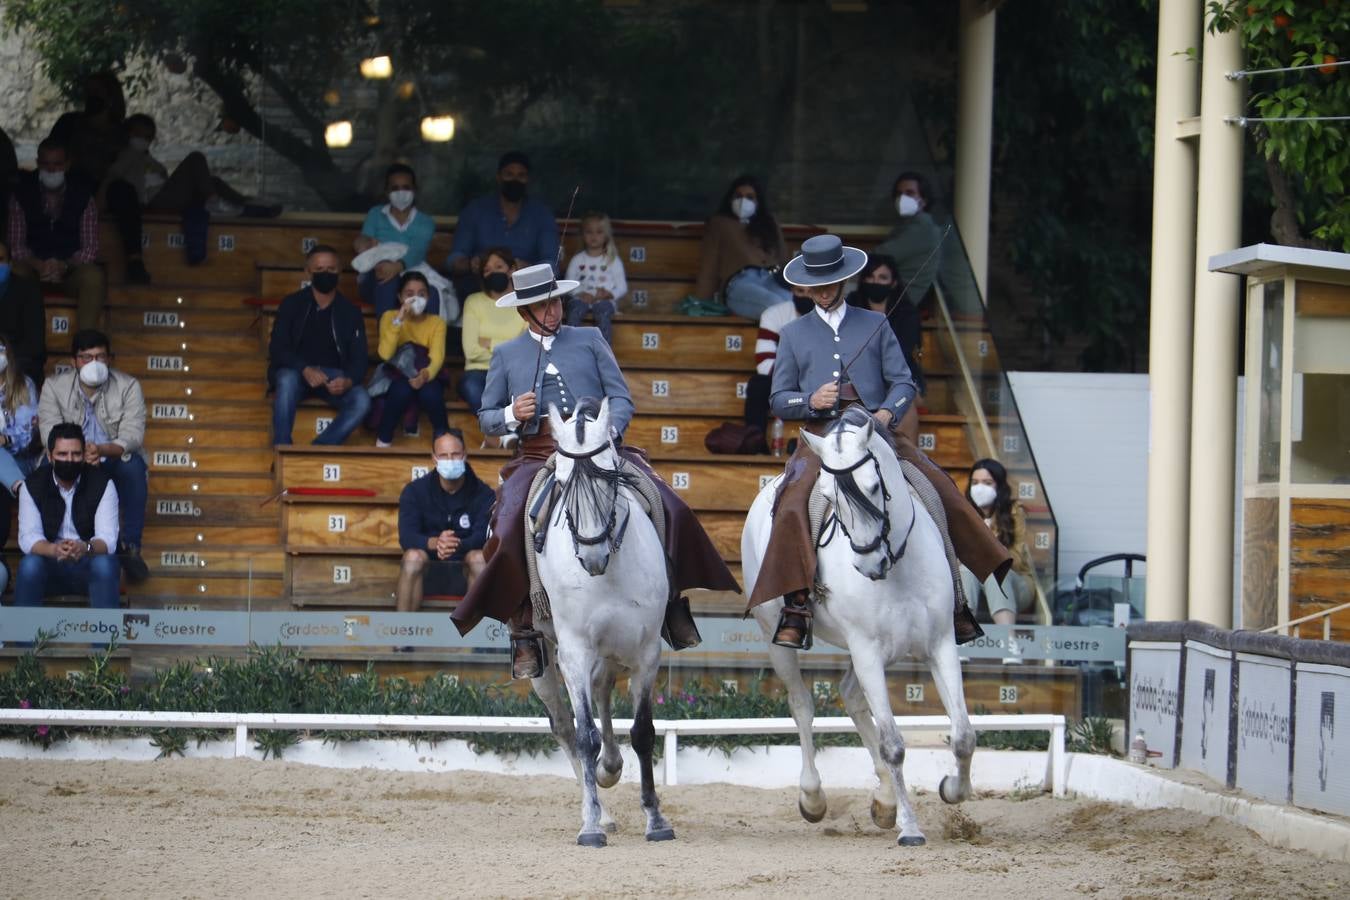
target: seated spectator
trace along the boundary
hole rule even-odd
[[[1025,613],[1033,609],[1036,601],[1035,570],[1026,542],[1025,514],[1019,502],[1012,497],[1005,467],[993,459],[981,459],[972,464],[966,495],[998,539],[1012,554],[1013,566],[1006,576],[1001,587],[992,574],[982,585],[974,574],[962,565],[961,574],[967,600],[972,609],[978,609],[980,597],[984,598],[994,624],[1015,624],[1017,613]]]
[[[140,584],[150,576],[140,552],[148,494],[148,468],[144,442],[146,411],[142,388],[137,378],[112,368],[113,356],[108,337],[95,329],[77,331],[72,342],[74,369],[47,378],[40,396],[38,417],[43,440],[48,442],[52,429],[63,422],[80,426],[84,442],[85,458],[89,471],[97,471],[116,485],[121,513],[121,543],[115,547],[130,581]]]
[[[340,445],[360,425],[370,408],[370,398],[363,384],[368,363],[368,350],[364,319],[359,309],[338,291],[340,262],[336,249],[319,243],[306,255],[306,270],[311,284],[281,300],[269,343],[269,385],[274,392],[273,445],[290,445],[296,412],[300,401],[314,395],[339,412],[335,420],[311,442],[317,445]]]
[[[510,275],[518,266],[509,248],[497,247],[485,251],[478,274],[484,289],[468,297],[464,309],[462,336],[464,371],[458,383],[459,395],[476,415],[480,407],[488,369],[494,349],[525,331],[525,321],[512,309],[498,309],[495,301],[510,290]]]
[[[106,473],[98,467],[86,465],[85,439],[79,424],[63,422],[48,429],[46,445],[49,463],[38,467],[27,477],[19,494],[19,548],[23,554],[16,579],[15,606],[41,606],[45,597],[63,594],[86,594],[93,608],[118,608],[120,568],[112,552],[118,541],[119,494]]]
[[[420,212],[414,204],[416,193],[416,180],[414,170],[405,164],[393,164],[386,172],[386,187],[388,203],[371,208],[354,243],[355,252],[362,253],[382,243],[399,243],[407,246],[409,251],[400,259],[381,262],[360,277],[359,286],[362,299],[374,305],[377,319],[399,306],[400,283],[398,277],[406,271],[424,263],[435,232],[435,222],[431,216]],[[440,292],[429,284],[427,311],[434,316],[440,316]]]
[[[403,487],[399,503],[399,540],[403,550],[402,567],[397,587],[397,611],[413,612],[420,608],[424,594],[462,596],[481,573],[485,564],[481,548],[486,542],[488,524],[496,493],[478,478],[469,464],[462,432],[451,427],[433,442],[434,470]]]
[[[19,173],[17,157],[14,145],[6,132],[0,127],[0,234],[8,234],[7,224],[10,196]]]
[[[519,266],[546,262],[557,269],[559,250],[558,226],[552,211],[542,201],[526,196],[531,169],[528,157],[519,151],[510,151],[499,157],[497,174],[498,191],[471,200],[460,212],[447,265],[454,279],[458,296],[464,297],[479,288],[473,275],[481,270],[482,257],[490,248],[504,246],[510,249]]]
[[[72,172],[80,175],[96,189],[99,207],[107,211],[118,232],[126,263],[126,282],[133,284],[149,284],[150,277],[143,263],[142,248],[142,210],[134,186],[112,172],[115,162],[128,144],[125,97],[116,75],[109,70],[90,74],[83,82],[84,109],[63,114],[52,128],[49,136],[65,144],[70,154]],[[80,327],[96,327],[90,323]]]
[[[793,286],[791,290],[791,301],[774,305],[765,310],[761,316],[755,346],[756,372],[748,379],[745,395],[745,410],[744,417],[746,424],[758,426],[767,436],[772,376],[781,331],[789,322],[811,310],[814,305],[805,287]]]
[[[7,544],[10,532],[12,513],[12,497],[16,496],[23,481],[38,464],[41,451],[37,433],[38,393],[33,381],[15,363],[11,364],[8,338],[0,333],[0,420],[4,421],[0,433],[0,533],[0,548]]]
[[[628,293],[624,268],[613,237],[612,225],[608,216],[599,212],[589,212],[581,218],[583,249],[571,258],[567,268],[566,279],[577,281],[581,287],[567,298],[566,324],[579,327],[588,316],[592,317],[607,342],[612,344],[612,320],[619,302]]]
[[[779,226],[769,209],[766,195],[756,179],[749,175],[741,175],[732,182],[715,213],[707,220],[700,253],[700,266],[694,293],[701,299],[712,299],[715,293],[720,293],[724,303],[733,313],[756,320],[771,306],[791,300],[789,288],[779,278],[776,271],[787,260],[786,246]]]
[[[921,394],[925,392],[926,384],[918,357],[922,339],[922,325],[918,304],[911,301],[908,296],[900,298],[905,284],[900,280],[898,266],[894,259],[883,254],[875,253],[869,256],[867,263],[861,271],[858,287],[847,296],[846,301],[849,305],[873,310],[888,315],[889,323],[899,342],[915,382]]]
[[[13,271],[8,244],[0,239],[0,333],[7,335],[6,350],[10,363],[40,386],[44,379],[46,327],[44,302],[37,282]]]
[[[929,212],[928,189],[925,179],[916,172],[902,172],[895,180],[892,191],[893,199],[900,221],[892,230],[885,241],[876,247],[874,253],[892,258],[896,264],[896,278],[901,285],[909,285],[904,298],[917,309],[927,296],[941,268],[942,251],[934,252],[942,241],[943,230],[934,220]]]
[[[383,395],[383,406],[377,429],[376,447],[392,447],[394,430],[415,398],[432,425],[434,438],[444,433],[448,427],[443,384],[439,379],[445,355],[445,321],[428,311],[430,285],[421,272],[412,271],[403,274],[398,281],[400,306],[384,313],[380,318],[378,352],[384,362],[376,371],[368,391],[371,396]]]
[[[69,160],[64,144],[49,138],[38,144],[38,171],[21,173],[10,201],[9,214],[8,249],[15,273],[61,287],[65,294],[77,300],[77,323],[79,328],[96,328],[107,297],[103,271],[96,263],[99,247],[98,211],[94,199],[94,185],[74,173],[68,176]]]

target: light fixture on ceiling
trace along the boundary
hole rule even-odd
[[[353,136],[353,125],[348,119],[327,124],[324,135],[325,143],[329,148],[345,148],[351,144]]]
[[[362,59],[359,66],[361,75],[366,79],[379,80],[388,79],[393,75],[392,62],[389,56],[383,55]]]
[[[455,131],[455,119],[449,115],[423,117],[421,121],[421,133],[424,141],[433,142],[447,142],[453,139]]]

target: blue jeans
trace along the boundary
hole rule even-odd
[[[612,343],[612,320],[616,311],[616,304],[611,300],[599,300],[591,304],[575,298],[569,298],[567,303],[566,324],[573,327],[580,326],[589,313],[593,315],[597,327],[601,332],[607,343]]]
[[[361,274],[357,285],[362,299],[374,305],[377,322],[386,311],[397,309],[400,305],[398,295],[399,277],[385,282],[378,282],[373,270]],[[426,312],[433,315],[439,315],[439,293],[437,289],[429,286]]]
[[[465,370],[461,376],[457,385],[459,395],[468,405],[471,411],[476,414],[481,407],[482,395],[484,391],[487,374],[486,370]]]
[[[61,594],[87,594],[92,608],[116,608],[120,607],[119,590],[121,567],[116,556],[107,554],[87,555],[77,562],[62,562],[46,557],[30,554],[22,556],[17,573],[14,606],[41,607],[44,597]]]
[[[757,320],[767,308],[792,299],[791,291],[777,283],[770,269],[746,268],[731,277],[725,289],[725,303],[734,314]]]
[[[444,388],[439,380],[433,379],[415,391],[407,380],[394,380],[390,384],[384,399],[384,405],[377,431],[377,438],[384,443],[392,442],[395,428],[415,397],[431,423],[433,430],[433,439],[445,433],[449,427],[445,405]]]
[[[17,457],[4,450],[0,450],[0,548],[7,544],[10,535],[15,496],[8,491],[11,485],[26,478],[36,466],[42,457],[35,455],[28,455]]]
[[[108,457],[101,465],[115,487],[118,495],[120,521],[119,540],[140,547],[145,522],[148,493],[148,471],[144,458],[134,453],[127,459]],[[109,548],[111,552],[116,552],[116,548]]]
[[[333,422],[311,442],[316,445],[340,445],[362,422],[369,410],[371,401],[364,387],[357,382],[345,393],[339,396],[332,395],[324,388],[311,388],[299,370],[282,368],[275,373],[273,423],[274,445],[290,445],[296,412],[300,401],[311,396],[318,397],[339,413]],[[330,379],[345,375],[340,369],[324,368],[324,372]]]

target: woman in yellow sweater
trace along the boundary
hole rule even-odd
[[[433,426],[433,439],[448,431],[448,424],[443,385],[437,378],[444,361],[446,332],[444,319],[426,312],[430,288],[425,276],[415,270],[403,273],[399,283],[399,307],[385,312],[380,319],[378,351],[390,380],[377,430],[376,447],[391,447],[395,428],[415,397]]]
[[[479,274],[485,289],[468,297],[464,305],[462,328],[465,370],[458,383],[459,395],[476,415],[480,407],[488,369],[494,348],[520,334],[525,328],[525,322],[514,308],[498,309],[495,305],[496,300],[508,291],[510,274],[516,267],[513,253],[503,246],[485,251]]]

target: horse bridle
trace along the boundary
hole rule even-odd
[[[904,556],[916,517],[911,496],[911,519],[904,538],[896,549],[892,550],[889,541],[891,525],[887,507],[891,496],[874,453],[870,450],[851,465],[840,468],[833,468],[821,461],[821,469],[836,478],[845,501],[852,507],[862,507],[862,511],[880,520],[881,524],[878,536],[865,546],[856,545],[846,524],[836,511],[831,513],[827,528],[823,529],[817,545],[821,547],[828,545],[833,538],[835,529],[843,532],[853,552],[861,556],[883,548],[887,562],[879,578]],[[871,462],[876,470],[882,493],[882,504],[879,510],[858,486],[853,473],[866,462]]]
[[[572,476],[563,487],[558,506],[566,521],[573,540],[574,552],[579,554],[581,547],[609,543],[611,553],[619,552],[629,519],[624,519],[622,526],[618,526],[618,492],[624,484],[633,485],[634,476],[624,471],[624,462],[612,440],[606,440],[590,450],[582,453],[572,453],[559,446],[555,448],[558,454],[574,461],[576,465]],[[588,496],[581,493],[583,483],[589,484],[596,481],[606,482],[610,485],[608,518],[604,527],[596,536],[584,536],[579,533],[571,507],[587,500],[594,507],[600,508],[600,499],[592,488]],[[606,449],[615,449],[616,466],[613,470],[601,469],[592,459]]]

